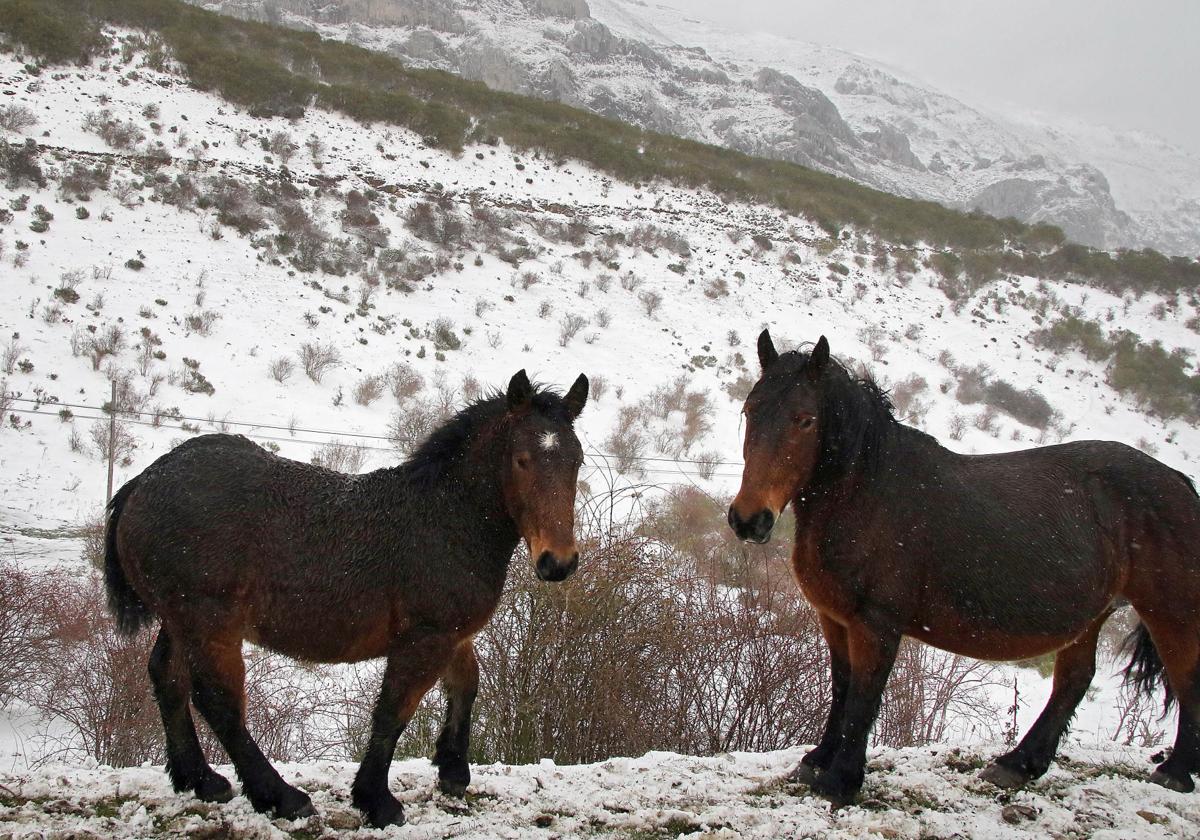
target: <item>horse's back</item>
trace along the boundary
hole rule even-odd
[[[241,436],[214,434],[191,439],[160,457],[133,481],[116,526],[118,548],[124,567],[151,600],[245,589],[258,577],[278,574],[280,563],[304,550],[315,520],[331,516],[326,502],[337,497],[350,477],[275,456]]]

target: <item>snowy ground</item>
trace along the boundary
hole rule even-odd
[[[225,805],[211,805],[173,793],[161,769],[47,768],[31,774],[0,775],[0,836],[259,838],[338,836],[429,838],[670,838],[944,838],[1186,838],[1200,834],[1200,797],[1175,793],[1141,781],[1149,769],[1144,752],[1117,748],[1068,750],[1044,778],[1023,791],[1010,795],[976,779],[976,774],[997,747],[976,745],[873,751],[861,803],[838,811],[785,780],[803,750],[693,757],[656,752],[637,759],[616,758],[594,765],[477,766],[465,803],[434,793],[435,771],[426,759],[394,763],[390,783],[405,805],[409,825],[383,832],[363,828],[348,796],[355,766],[338,763],[281,766],[284,778],[311,793],[319,815],[304,821],[274,821],[254,813],[243,796]]]

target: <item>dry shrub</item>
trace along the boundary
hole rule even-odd
[[[312,464],[328,469],[346,473],[359,473],[363,468],[366,458],[366,450],[362,447],[334,439],[323,445],[311,458]]]
[[[295,367],[294,362],[288,357],[278,357],[269,364],[269,372],[272,378],[278,383],[283,384],[290,378],[294,371]]]
[[[617,426],[604,442],[605,449],[615,460],[614,466],[618,472],[629,475],[641,475],[642,458],[647,445],[647,439],[639,427],[639,412],[636,406],[624,406],[619,410]]]
[[[448,415],[434,400],[412,400],[393,414],[388,427],[388,436],[394,447],[403,455],[411,455]]]
[[[307,376],[314,382],[319,384],[325,372],[331,367],[340,362],[340,353],[334,345],[315,342],[301,344],[299,356],[302,366]]]
[[[41,651],[36,674],[22,685],[17,696],[39,715],[42,758],[74,762],[86,757],[111,766],[135,766],[147,761],[157,763],[164,760],[161,722],[149,685],[146,666],[154,634],[144,632],[131,637],[118,634],[105,609],[103,588],[98,573],[79,579],[62,572],[45,572],[26,578],[40,597],[28,607],[33,619],[25,619],[33,631],[28,646]]]
[[[353,396],[356,403],[363,406],[368,406],[382,395],[385,385],[385,376],[376,374],[371,374],[363,377],[354,387]]]
[[[560,346],[564,347],[568,345],[573,338],[588,324],[587,320],[575,313],[566,313],[559,321],[559,328],[560,326],[558,341]]]
[[[50,655],[50,645],[53,640],[53,628],[47,624],[43,608],[46,602],[46,587],[42,577],[24,570],[11,560],[0,558],[0,705],[8,703],[26,691],[40,676]]]
[[[112,460],[122,466],[129,466],[132,462],[132,455],[136,451],[139,442],[132,432],[130,425],[118,419],[110,431],[110,420],[96,419],[88,429],[94,453],[102,461]]]
[[[403,403],[420,393],[424,389],[425,383],[423,378],[419,372],[409,364],[400,362],[393,365],[388,372],[387,380],[392,393],[398,403]]]

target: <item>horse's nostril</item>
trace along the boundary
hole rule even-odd
[[[739,529],[741,523],[734,507],[730,506],[727,512],[727,521],[730,527],[736,531]]]

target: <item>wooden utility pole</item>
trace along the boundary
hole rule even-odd
[[[108,443],[107,485],[106,504],[111,501],[113,494],[114,467],[116,438],[117,386],[115,379],[111,381],[110,416]]]

